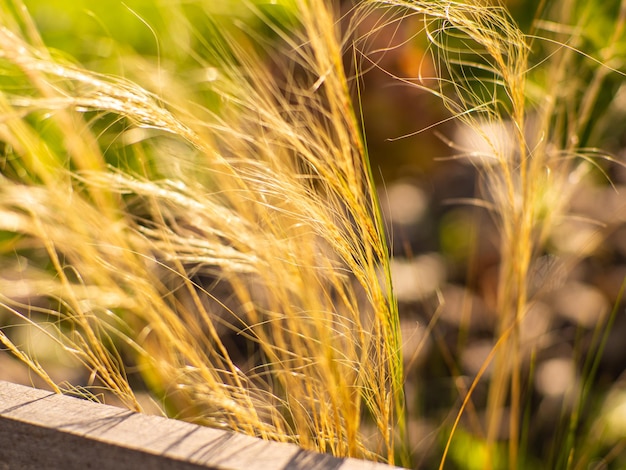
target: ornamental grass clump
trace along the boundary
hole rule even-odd
[[[136,411],[145,407],[145,390],[164,415],[338,455],[409,464],[402,351],[397,304],[392,287],[389,250],[367,150],[359,102],[365,70],[382,66],[371,46],[376,35],[407,20],[423,26],[414,35],[426,38],[429,75],[390,78],[435,94],[473,143],[469,148],[447,135],[454,157],[477,166],[479,192],[475,198],[452,202],[473,204],[490,212],[497,228],[498,259],[493,346],[478,373],[464,385],[441,447],[441,469],[461,438],[480,447],[481,468],[523,467],[533,363],[522,343],[521,326],[539,292],[534,272],[540,256],[550,252],[555,229],[568,215],[570,199],[581,181],[611,158],[588,146],[604,82],[621,67],[619,43],[626,19],[624,1],[607,42],[586,53],[585,34],[594,16],[585,2],[567,1],[562,11],[543,2],[528,32],[523,32],[503,7],[487,1],[363,0],[343,15],[325,0],[234,1],[217,4],[197,0],[147,9],[125,7],[117,20],[130,21],[152,41],[151,53],[138,52],[101,32],[73,55],[48,46],[22,0],[11,0],[0,6],[0,263],[1,343],[56,391],[120,402]],[[18,332],[39,331],[85,372],[77,384],[54,378],[41,355]],[[577,450],[578,417],[568,421],[562,460],[570,467]],[[490,375],[483,419],[472,402],[476,386]],[[588,79],[586,85],[571,78],[573,66]],[[468,414],[473,436],[461,428]]]
[[[361,49],[367,50],[367,41],[391,25],[398,29],[408,19],[424,27],[417,33],[427,36],[430,59],[423,62],[435,70],[434,76],[392,77],[406,85],[426,90],[439,98],[463,132],[471,136],[472,146],[468,148],[448,137],[455,159],[465,159],[478,168],[479,192],[476,198],[451,202],[477,205],[490,213],[497,226],[499,258],[495,307],[496,323],[494,345],[478,373],[461,397],[462,403],[447,437],[440,465],[442,469],[464,413],[475,413],[472,395],[477,384],[484,379],[487,368],[491,367],[484,419],[475,415],[469,421],[484,423],[476,431],[480,468],[517,468],[525,459],[522,448],[528,432],[524,419],[532,385],[532,359],[523,356],[521,324],[534,303],[534,296],[547,292],[548,288],[531,288],[536,281],[533,271],[540,256],[550,252],[555,228],[569,216],[569,203],[579,184],[591,173],[602,173],[602,160],[613,161],[611,157],[596,148],[585,148],[595,129],[593,119],[603,85],[611,73],[618,72],[621,64],[619,43],[624,32],[625,4],[613,5],[620,12],[605,42],[589,55],[586,35],[594,25],[590,4],[572,1],[560,8],[542,2],[528,34],[523,33],[503,6],[485,1],[460,2],[405,0],[373,0],[362,3],[361,15],[378,14],[379,24],[363,37]],[[556,451],[571,465],[575,451],[571,434],[568,446]],[[571,76],[574,68],[590,81],[585,85]],[[569,267],[582,257],[582,253],[565,261]],[[569,425],[572,434],[580,424],[574,417]],[[595,233],[588,243],[596,244],[601,237]],[[503,442],[507,447],[506,458],[502,459]],[[369,63],[377,67],[374,56]]]
[[[199,38],[195,58],[206,102],[191,101],[181,77],[162,62],[150,65],[125,56],[125,65],[151,69],[144,88],[139,80],[145,73],[129,72],[135,79],[96,73],[47,48],[20,0],[3,6],[0,48],[3,159],[0,189],[0,227],[4,238],[2,260],[14,259],[0,286],[0,302],[6,311],[43,331],[86,368],[88,379],[78,390],[96,398],[103,389],[133,409],[142,409],[132,384],[140,376],[166,415],[334,454],[393,462],[404,417],[398,314],[390,284],[386,241],[361,131],[344,71],[342,46],[332,11],[324,0],[281,3],[293,23],[289,32],[253,3],[244,3],[249,15],[260,19],[270,33],[223,30],[209,14],[205,19],[217,33],[210,42]],[[39,361],[3,330],[0,340],[57,391],[77,391],[69,384],[55,384]],[[185,10],[173,8],[167,13],[186,22]]]

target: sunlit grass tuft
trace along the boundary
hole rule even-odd
[[[524,463],[525,421],[533,364],[521,342],[521,325],[537,293],[533,270],[549,246],[556,227],[569,215],[569,203],[580,182],[610,158],[592,146],[597,105],[608,77],[622,67],[619,45],[626,19],[624,0],[605,44],[593,37],[593,7],[573,0],[549,10],[543,1],[535,23],[524,33],[502,6],[486,1],[364,0],[343,17],[324,0],[245,1],[235,21],[217,7],[199,1],[159,7],[149,13],[127,8],[129,17],[153,39],[154,56],[137,52],[105,35],[100,45],[109,51],[87,66],[46,45],[22,1],[13,0],[0,7],[0,259],[8,266],[0,280],[0,304],[13,320],[0,334],[0,342],[55,390],[115,398],[132,409],[143,409],[138,393],[145,386],[163,414],[334,454],[409,464],[398,312],[391,281],[389,253],[358,108],[361,73],[380,64],[368,45],[373,36],[408,19],[419,20],[428,45],[430,75],[392,78],[438,96],[468,140],[446,139],[456,156],[478,167],[480,194],[467,202],[488,210],[497,226],[499,250],[494,347],[463,397],[442,446],[441,469],[449,456],[463,460],[469,447],[478,447],[471,464],[486,468],[519,468]],[[13,331],[33,325],[85,367],[85,384],[57,383]],[[492,364],[485,418],[476,416],[472,393]],[[578,423],[575,416],[565,433],[569,463],[578,452],[575,439]],[[465,412],[480,429],[474,436],[459,427]],[[368,33],[352,38],[366,18],[377,15]],[[356,78],[345,75],[344,63],[356,68]],[[570,77],[574,67],[588,83]],[[584,255],[573,253],[569,266]]]
[[[205,44],[200,66],[212,72],[204,76],[213,107],[187,103],[177,77],[159,95],[128,79],[98,74],[57,57],[45,48],[25,13],[15,21],[6,13],[0,33],[0,60],[7,83],[1,96],[4,149],[0,229],[16,238],[9,251],[29,262],[16,278],[2,280],[2,305],[17,316],[36,317],[30,303],[38,301],[50,334],[85,365],[93,395],[103,387],[131,408],[142,409],[127,375],[130,369],[137,370],[167,415],[339,455],[394,461],[397,429],[403,429],[404,412],[397,310],[391,289],[385,236],[359,125],[352,106],[334,14],[324,1],[295,2],[293,7],[299,23],[289,35],[253,4],[245,5],[273,30],[274,40],[250,37],[245,41],[258,41],[257,53],[226,33],[220,41]],[[26,358],[28,354],[3,335],[4,345]],[[34,361],[27,364],[57,388]],[[271,45],[273,61],[262,52]]]
[[[612,31],[595,60],[582,50],[583,34],[592,23],[588,15],[570,19],[570,12],[582,10],[593,16],[592,10],[577,2],[567,2],[562,11],[541,10],[530,34],[522,32],[503,6],[486,1],[450,2],[407,0],[371,0],[363,3],[360,13],[365,16],[375,12],[380,21],[363,37],[360,49],[366,51],[369,38],[410,18],[423,25],[421,33],[428,37],[431,59],[425,69],[435,67],[435,76],[393,77],[407,85],[426,90],[438,97],[464,132],[470,136],[471,148],[465,148],[452,140],[448,141],[457,154],[454,158],[466,159],[480,170],[480,193],[478,199],[453,202],[474,204],[489,210],[498,228],[500,257],[495,310],[498,319],[493,348],[468,391],[447,440],[440,464],[442,469],[462,415],[470,409],[474,388],[493,361],[482,439],[486,444],[480,465],[484,468],[499,468],[500,441],[508,442],[507,468],[517,468],[524,459],[522,452],[524,404],[528,401],[527,385],[530,381],[528,365],[523,362],[520,326],[532,303],[533,266],[539,256],[544,253],[555,228],[568,214],[569,201],[579,184],[600,159],[612,159],[596,149],[583,148],[592,128],[591,115],[607,75],[616,71],[618,43],[624,28],[624,2]],[[575,67],[589,75],[590,83],[587,87],[570,78]],[[368,63],[377,64],[374,55]],[[579,21],[570,26],[568,21]]]

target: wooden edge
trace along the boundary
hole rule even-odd
[[[358,470],[390,470],[397,467],[354,459],[344,459],[302,450],[293,444],[269,442],[236,433],[212,429],[171,419],[140,414],[116,407],[99,404],[7,382],[0,380],[0,470],[53,468],[74,469],[95,468],[105,470],[165,469],[296,470],[303,469]]]

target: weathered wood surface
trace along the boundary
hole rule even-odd
[[[272,443],[235,433],[211,429],[175,420],[135,413],[124,409],[94,403],[6,382],[0,380],[0,470],[41,469],[96,469],[100,470],[171,469],[293,470],[306,469],[351,470],[391,470],[395,467],[352,459],[342,459],[305,451],[292,444]]]

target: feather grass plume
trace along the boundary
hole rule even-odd
[[[362,131],[343,64],[347,53],[336,11],[324,0],[280,0],[269,5],[253,0],[238,2],[238,22],[224,21],[213,2],[194,1],[156,11],[168,18],[163,29],[129,9],[127,13],[153,34],[157,57],[153,60],[119,46],[117,74],[100,73],[46,46],[21,0],[0,4],[0,261],[0,304],[13,320],[0,331],[0,342],[54,389],[88,394],[111,393],[130,408],[142,409],[135,386],[139,375],[165,414],[333,454],[407,463],[402,361],[397,308],[391,284],[388,249]],[[613,32],[593,61],[581,51],[594,2],[570,0],[546,10],[525,35],[502,7],[486,0],[363,0],[351,12],[350,33],[375,10],[378,21],[353,46],[367,58],[369,36],[410,17],[422,20],[436,75],[393,78],[433,92],[480,145],[481,151],[451,145],[480,169],[482,198],[469,201],[491,211],[498,228],[500,256],[495,346],[468,391],[447,440],[440,464],[442,469],[456,429],[479,380],[493,360],[484,435],[486,467],[497,467],[498,440],[508,441],[508,468],[516,468],[521,460],[524,369],[519,327],[531,304],[532,265],[567,210],[571,193],[602,153],[584,148],[592,131],[594,108],[609,74],[622,66],[618,44],[626,23],[626,1],[621,0]],[[17,329],[34,326],[85,367],[88,380],[76,386],[54,382],[39,357],[18,341]],[[584,63],[588,87],[570,78],[572,68]]]
[[[449,142],[458,153],[456,157],[468,159],[478,167],[481,180],[481,199],[460,202],[475,204],[491,212],[498,228],[500,261],[496,310],[498,318],[495,345],[467,393],[447,441],[440,464],[443,469],[455,430],[476,385],[493,361],[486,414],[484,437],[486,444],[484,468],[500,467],[495,461],[497,441],[508,441],[508,468],[517,468],[523,458],[520,453],[524,372],[521,355],[520,325],[531,304],[532,267],[556,226],[567,214],[570,198],[581,179],[599,159],[610,158],[598,151],[580,148],[589,132],[590,114],[596,103],[602,84],[618,63],[616,46],[624,27],[625,2],[621,2],[618,19],[599,60],[590,60],[582,50],[583,34],[593,6],[573,1],[563,6],[553,22],[545,3],[529,34],[524,34],[501,4],[481,0],[468,2],[403,0],[371,0],[362,3],[359,16],[376,12],[377,26],[363,36],[361,49],[366,51],[369,38],[390,25],[397,25],[409,18],[418,18],[428,39],[435,76],[392,77],[438,96],[454,118],[480,144],[470,150]],[[574,66],[589,72],[591,79],[588,88],[568,78]],[[571,19],[572,12],[582,9],[588,13]],[[579,22],[567,32],[566,22]],[[580,66],[581,58],[589,63]]]
[[[5,81],[0,98],[4,151],[0,203],[0,229],[10,240],[1,255],[28,261],[24,268],[0,281],[0,301],[5,309],[38,324],[86,367],[91,377],[86,390],[107,389],[131,408],[142,409],[128,378],[129,367],[136,368],[169,415],[338,455],[394,461],[397,429],[403,429],[402,365],[396,306],[391,288],[385,236],[359,124],[352,107],[335,17],[325,1],[293,1],[297,25],[288,33],[251,2],[244,6],[267,25],[275,39],[223,37],[205,45],[197,65],[211,72],[205,82],[214,107],[188,102],[184,84],[157,67],[163,81],[152,91],[133,80],[95,73],[47,50],[19,0],[3,11],[0,32],[0,63]],[[27,363],[56,389],[60,388],[31,357]],[[0,341],[26,359],[29,354],[3,334]],[[230,336],[245,344],[235,347],[225,339]],[[271,58],[263,51],[272,45]]]

